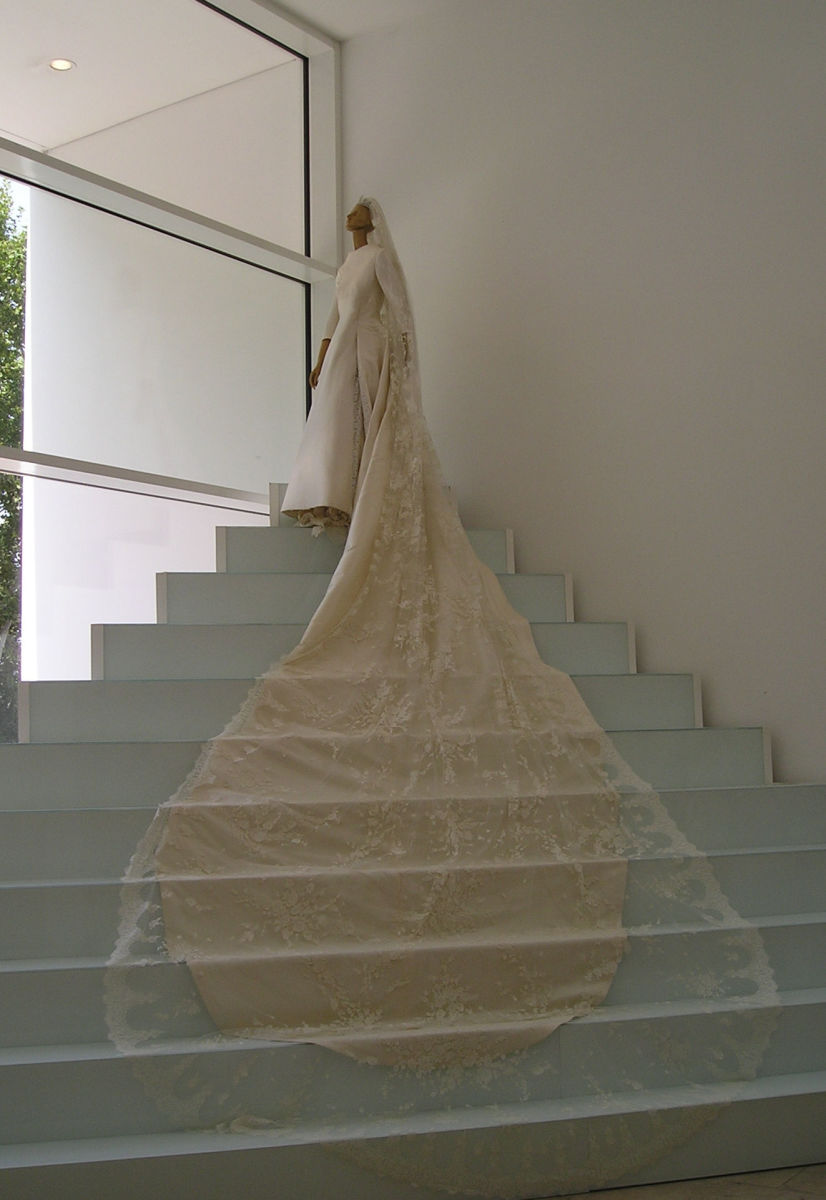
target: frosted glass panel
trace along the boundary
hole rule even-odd
[[[252,491],[265,491],[270,480],[288,479],[303,426],[305,410],[304,286],[38,189],[31,189],[24,446],[28,449]]]
[[[94,623],[153,623],[156,617],[156,571],[211,571],[215,569],[215,527],[223,525],[267,525],[268,517],[39,479],[24,479],[23,529],[22,679],[78,679],[90,676],[90,626]]]

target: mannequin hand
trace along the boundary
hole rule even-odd
[[[319,364],[314,367],[309,376],[309,383],[311,388],[315,389],[318,383],[321,369],[321,365]]]

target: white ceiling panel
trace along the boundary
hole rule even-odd
[[[0,130],[4,135],[44,150],[51,150],[89,134],[284,63],[292,57],[283,50],[192,0],[0,0]],[[77,68],[64,74],[53,71],[47,63],[56,56],[75,60]]]

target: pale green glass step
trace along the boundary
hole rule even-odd
[[[97,679],[151,679],[242,678],[260,675],[296,646],[307,625],[302,624],[166,625],[134,625],[92,625],[92,678]],[[532,630],[541,658],[550,665],[571,674],[603,674],[626,673],[634,667],[633,639],[626,624],[620,622],[592,623],[557,622],[532,624]]]
[[[657,788],[687,788],[761,785],[771,780],[771,763],[768,737],[762,728],[732,729],[705,729],[670,731],[619,731],[612,735],[612,740],[623,757],[640,776]]]
[[[826,844],[826,784],[777,784],[752,788],[661,790],[661,798],[683,833],[703,850],[721,850],[760,846]]]
[[[18,744],[0,745],[0,809],[67,809],[91,807],[156,807],[170,797],[194,766],[202,744],[190,742],[135,743]]]
[[[344,544],[343,531],[335,531],[313,538],[311,530],[294,526],[272,526],[268,527],[219,527],[216,531],[216,558],[218,571],[232,573],[277,572],[330,572],[334,570],[341,556]],[[496,572],[513,573],[513,538],[510,530],[469,530],[466,534],[476,554],[483,563]]]
[[[0,1044],[17,1046],[75,1042],[98,1042],[109,1038],[102,1002],[107,949],[102,955],[13,960],[0,964],[0,1007],[5,1017],[0,1027]],[[613,1008],[690,1000],[676,981],[685,979],[687,961],[709,969],[698,975],[698,986],[707,988],[716,968],[726,977],[731,946],[730,931],[710,928],[681,930],[665,927],[647,932],[630,931],[631,942],[607,998],[597,1012],[608,1017]],[[826,988],[826,913],[757,918],[752,922],[760,931],[779,990],[790,991]],[[188,969],[183,964],[163,963],[150,967],[169,1003],[170,1017],[164,1026],[166,1038],[207,1036],[213,1026],[199,1004],[192,1005],[193,986]],[[699,1002],[710,997],[701,995],[693,997]]]
[[[289,1132],[263,1131],[236,1134],[209,1132],[21,1144],[4,1150],[0,1162],[4,1200],[111,1200],[142,1200],[146,1197],[198,1196],[198,1200],[221,1200],[240,1195],[246,1200],[273,1200],[273,1180],[278,1179],[278,1200],[315,1200],[330,1195],[349,1200],[444,1200],[443,1184],[455,1183],[462,1163],[475,1164],[473,1176],[457,1178],[465,1195],[482,1200],[473,1182],[495,1178],[511,1200],[522,1200],[558,1191],[557,1129],[566,1148],[618,1142],[645,1133],[650,1111],[660,1111],[660,1132],[673,1128],[672,1151],[656,1155],[655,1166],[641,1166],[617,1180],[607,1176],[599,1182],[631,1184],[725,1174],[822,1161],[826,1108],[826,1072],[804,1072],[746,1082],[736,1088],[721,1084],[693,1088],[648,1090],[579,1102],[553,1101],[490,1108],[483,1114],[445,1114],[428,1127],[421,1119],[356,1121],[336,1131],[321,1123]],[[393,1145],[396,1163],[392,1173],[370,1170],[371,1156],[359,1153],[360,1140],[397,1136]],[[414,1167],[421,1160],[435,1175],[434,1186],[412,1187],[401,1163]],[[701,1129],[686,1146],[685,1127]]]
[[[244,574],[194,573],[162,573],[157,576],[158,621],[171,624],[308,623],[328,588],[330,575],[322,573]],[[500,574],[498,578],[506,596],[515,609],[530,621],[564,621],[572,619],[568,581],[565,575],[516,575]]]
[[[121,885],[113,880],[11,882],[0,884],[0,958],[12,959],[93,956],[107,953],[113,945],[118,916]],[[742,916],[753,918],[826,911],[826,851],[822,847],[799,851],[773,851],[714,856],[710,861],[729,901]],[[691,905],[670,894],[669,882],[679,871],[679,861],[667,858],[630,862],[624,921],[630,928],[658,924],[678,926],[695,921]],[[537,930],[553,925],[554,915],[545,913],[544,873],[539,868],[498,866],[503,894],[514,888],[522,903],[535,913]],[[282,895],[300,896],[306,889],[322,897],[338,895],[339,877],[333,870],[276,873],[269,885],[275,904]],[[375,895],[374,880],[369,870],[362,870],[348,885],[340,904],[356,903],[362,894]],[[427,872],[424,867],[398,878],[401,925],[407,896],[416,899],[418,876]],[[330,953],[346,953],[349,940],[343,932],[329,946]],[[478,868],[455,869],[456,877],[474,879]],[[399,870],[392,866],[374,869],[379,876]],[[511,935],[505,923],[499,938]],[[462,935],[473,937],[473,927]],[[483,915],[479,928],[487,924]]]
[[[153,810],[145,808],[100,808],[42,811],[0,812],[0,881],[33,879],[71,879],[119,876],[124,870],[141,837],[146,830]]]
[[[243,704],[253,680],[211,680],[47,681],[20,684],[19,698],[20,740],[34,742],[133,741],[207,739],[219,733]],[[604,729],[685,729],[697,724],[697,704],[691,675],[650,675],[585,676],[573,679],[596,720]]]
[[[496,1087],[497,1104],[504,1105],[609,1094],[622,1091],[628,1077],[651,1089],[718,1082],[723,1069],[732,1016],[732,1003],[690,1002],[607,1008],[568,1025],[521,1056],[521,1070],[503,1074]],[[347,1120],[354,1111],[367,1118],[436,1113],[448,1106],[455,1111],[491,1104],[488,1071],[467,1071],[464,1078],[435,1088],[407,1073],[378,1072],[306,1043],[247,1043],[240,1041],[217,1048],[186,1040],[163,1047],[163,1064],[172,1072],[195,1054],[217,1097],[232,1091],[233,1080],[245,1075],[249,1082],[247,1094],[278,1110],[292,1094],[291,1117],[296,1122]],[[57,1044],[0,1050],[0,1127],[8,1141],[97,1136],[118,1136],[175,1130],[175,1121],[160,1111],[133,1071],[131,1063],[108,1044],[66,1045]],[[779,1072],[826,1070],[826,990],[781,995],[775,1030],[768,1051],[757,1066],[757,1075],[766,1078]],[[720,1046],[719,1056],[698,1054],[694,1062],[650,1054],[650,1047],[670,1040],[683,1044]],[[214,1124],[231,1119],[218,1101],[208,1114]]]
[[[194,765],[202,744],[198,742],[0,744],[0,810],[130,807],[154,808],[173,794]],[[620,752],[637,773],[656,787],[674,788],[756,786],[767,782],[764,732],[761,728],[618,732],[612,737]]]
[[[0,880],[101,878],[120,875],[150,820],[152,810],[146,807],[63,810],[0,811]],[[826,786],[778,784],[752,788],[706,789],[661,792],[662,799],[684,833],[703,850],[733,850],[826,844]]]

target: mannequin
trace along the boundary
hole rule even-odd
[[[336,276],[336,297],[309,381],[315,396],[282,508],[283,513],[319,532],[325,526],[349,526],[355,500],[363,450],[371,441],[372,417],[385,409],[389,380],[388,309],[394,309],[403,326],[410,325],[403,313],[409,312],[403,280],[395,255],[375,235],[375,226],[370,201],[360,200],[347,215],[346,228],[352,234],[353,248]],[[408,329],[403,328],[406,355]]]

